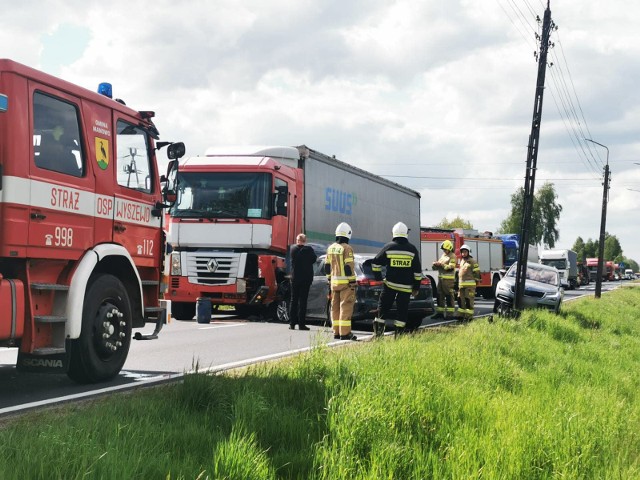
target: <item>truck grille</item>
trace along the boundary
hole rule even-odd
[[[189,278],[190,283],[206,285],[224,285],[235,284],[240,270],[240,254],[234,253],[210,252],[187,252],[186,257],[186,273]]]

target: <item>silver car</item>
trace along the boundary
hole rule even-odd
[[[560,274],[556,268],[537,263],[528,262],[527,266],[523,304],[524,308],[544,308],[559,313],[564,294],[564,290],[561,285]],[[505,313],[511,310],[514,302],[517,266],[515,262],[499,282],[496,289],[496,297],[494,305],[494,313]]]

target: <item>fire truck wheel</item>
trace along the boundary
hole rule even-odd
[[[172,302],[171,307],[171,311],[172,317],[178,320],[193,320],[196,313],[196,303],[176,302]]]
[[[111,274],[101,274],[90,281],[85,295],[82,318],[82,327],[80,337],[69,342],[69,363],[68,376],[79,383],[94,383],[110,379],[118,375],[127,357],[131,341],[132,319],[131,305],[126,289],[120,280]]]

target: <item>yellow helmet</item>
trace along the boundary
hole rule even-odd
[[[451,241],[450,240],[446,240],[442,243],[441,248],[441,249],[446,251],[451,252],[453,249],[453,245]]]

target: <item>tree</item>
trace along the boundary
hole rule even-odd
[[[502,233],[520,233],[521,229],[520,230],[523,208],[524,188],[522,187],[511,195],[511,201],[512,209],[510,215],[500,224],[499,231]]]
[[[604,255],[604,259],[608,261],[614,261],[618,256],[622,257],[622,249],[618,239],[615,235],[609,235],[608,232],[605,236]]]
[[[445,216],[440,223],[435,226],[435,228],[446,229],[454,229],[458,228],[469,229],[474,229],[473,225],[467,220],[462,219],[458,214],[454,219],[448,220]]]
[[[562,210],[562,206],[556,202],[557,198],[553,183],[546,182],[535,194],[532,209],[529,227],[530,244],[538,244],[542,243],[546,248],[553,248],[559,237],[559,232],[556,226]],[[501,224],[499,230],[503,233],[519,233],[521,230],[521,226],[524,202],[524,188],[520,187],[511,197],[511,204],[512,206],[510,214]]]
[[[572,250],[576,252],[578,261],[584,261],[584,260],[587,256],[585,253],[585,243],[581,237],[577,237],[577,238],[573,245]]]
[[[587,258],[597,258],[598,256],[598,242],[594,242],[591,238],[589,238],[586,243],[584,248],[584,252]]]
[[[559,237],[559,232],[556,225],[562,211],[562,206],[556,203],[557,196],[552,183],[546,182],[535,195],[534,200],[534,209],[533,207],[534,218],[537,222],[537,227],[539,230],[535,232],[541,235],[541,243],[552,249]]]
[[[617,258],[623,258],[623,251],[619,241],[615,235],[611,235],[607,232],[605,232],[605,238],[604,253],[603,257],[604,261],[611,261],[618,262]],[[599,240],[593,241],[590,237],[584,246],[584,250],[586,257],[593,258],[597,258],[599,255]]]

